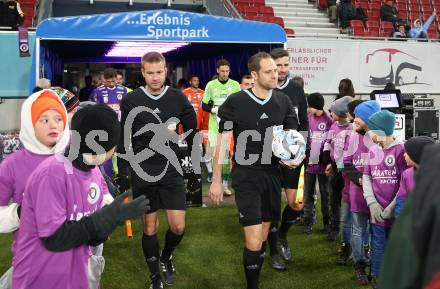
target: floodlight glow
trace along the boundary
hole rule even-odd
[[[164,53],[172,51],[188,45],[190,43],[182,42],[115,42],[111,49],[106,53],[105,57],[141,57],[147,53],[155,51],[155,52]]]

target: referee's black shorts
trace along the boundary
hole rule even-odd
[[[149,199],[151,209],[146,213],[152,213],[158,211],[159,209],[172,210],[186,210],[186,188],[185,188],[183,176],[178,173],[175,169],[172,169],[167,171],[163,177],[156,182],[149,182],[141,178],[134,172],[132,172],[132,177],[133,199],[141,195],[145,195],[147,199]]]
[[[260,224],[264,222],[274,222],[279,221],[280,217],[281,195],[281,184],[279,168],[273,167],[266,169],[236,165],[233,169],[231,174],[232,180],[232,186],[235,192],[235,199],[239,214],[239,222],[244,226],[250,226]]]
[[[281,166],[281,171],[282,187],[285,189],[298,189],[299,180],[301,172],[301,169],[303,165],[304,164],[300,164],[302,165],[294,169],[289,169],[285,167]]]

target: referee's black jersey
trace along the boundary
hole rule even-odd
[[[288,96],[290,100],[293,105],[298,117],[299,124],[298,131],[308,131],[309,126],[308,122],[307,109],[307,101],[304,92],[303,88],[301,86],[291,79],[287,79],[284,83],[275,89],[282,92]]]
[[[186,96],[179,90],[166,86],[161,94],[157,95],[151,95],[143,86],[129,93],[122,98],[120,106],[121,112],[121,140],[118,149],[118,153],[125,153],[124,140],[124,128],[127,118],[132,110],[138,107],[144,107],[149,109],[149,112],[141,112],[135,117],[131,128],[132,130],[131,143],[135,155],[146,148],[152,150],[152,155],[142,165],[156,164],[161,165],[166,163],[168,158],[162,154],[173,153],[164,147],[155,150],[155,145],[150,145],[151,140],[156,136],[156,141],[166,144],[162,139],[168,132],[168,126],[172,123],[177,125],[177,121],[181,123],[185,132],[192,130],[192,132],[187,138],[188,147],[191,148],[194,135],[196,131],[196,115],[192,105],[189,102]],[[178,146],[176,143],[169,141],[168,146],[175,154],[178,150]],[[135,135],[142,129],[146,130],[138,135]],[[158,134],[158,130],[165,134]],[[154,130],[144,128],[146,126]],[[170,121],[173,117],[175,121]]]
[[[285,129],[297,129],[298,121],[292,105],[288,97],[283,93],[273,90],[268,98],[262,99],[253,94],[252,89],[238,92],[230,95],[218,110],[219,128],[220,133],[232,130],[234,139],[234,159],[237,165],[250,165],[258,167],[263,167],[278,164],[278,160],[273,156],[271,147],[273,135],[273,128],[281,126]],[[243,160],[249,160],[250,156],[256,160],[251,164],[240,161]]]

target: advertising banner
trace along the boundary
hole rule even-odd
[[[372,90],[383,89],[387,83],[392,83],[404,93],[440,93],[440,82],[436,80],[436,67],[440,61],[440,47],[439,43],[364,40],[353,40],[303,39],[288,39],[287,46],[290,56],[290,67],[292,76],[300,76],[304,78],[306,92],[317,92],[333,94],[338,92],[339,81],[344,78],[352,79],[356,93],[369,94]]]

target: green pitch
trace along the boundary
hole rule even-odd
[[[244,277],[241,262],[242,257],[243,239],[236,209],[232,204],[216,208],[197,208],[188,210],[187,227],[184,239],[176,251],[174,257],[177,274],[176,284],[171,287],[177,289],[240,289],[245,288]],[[352,265],[344,267],[336,265],[336,256],[337,244],[328,242],[322,232],[322,226],[318,222],[312,235],[307,236],[302,233],[302,226],[296,224],[289,233],[289,240],[293,250],[294,259],[286,272],[277,272],[270,268],[267,258],[262,271],[261,282],[261,289],[351,289],[358,288],[355,283]],[[144,287],[149,275],[141,248],[141,223],[137,220],[133,225],[134,236],[131,240],[126,237],[124,227],[120,227],[105,244],[104,253],[106,260],[106,266],[102,283],[102,289],[140,289]],[[4,272],[10,264],[10,236],[0,235],[0,273]],[[163,238],[166,227],[166,222],[162,214],[161,221],[161,246],[163,246]]]

